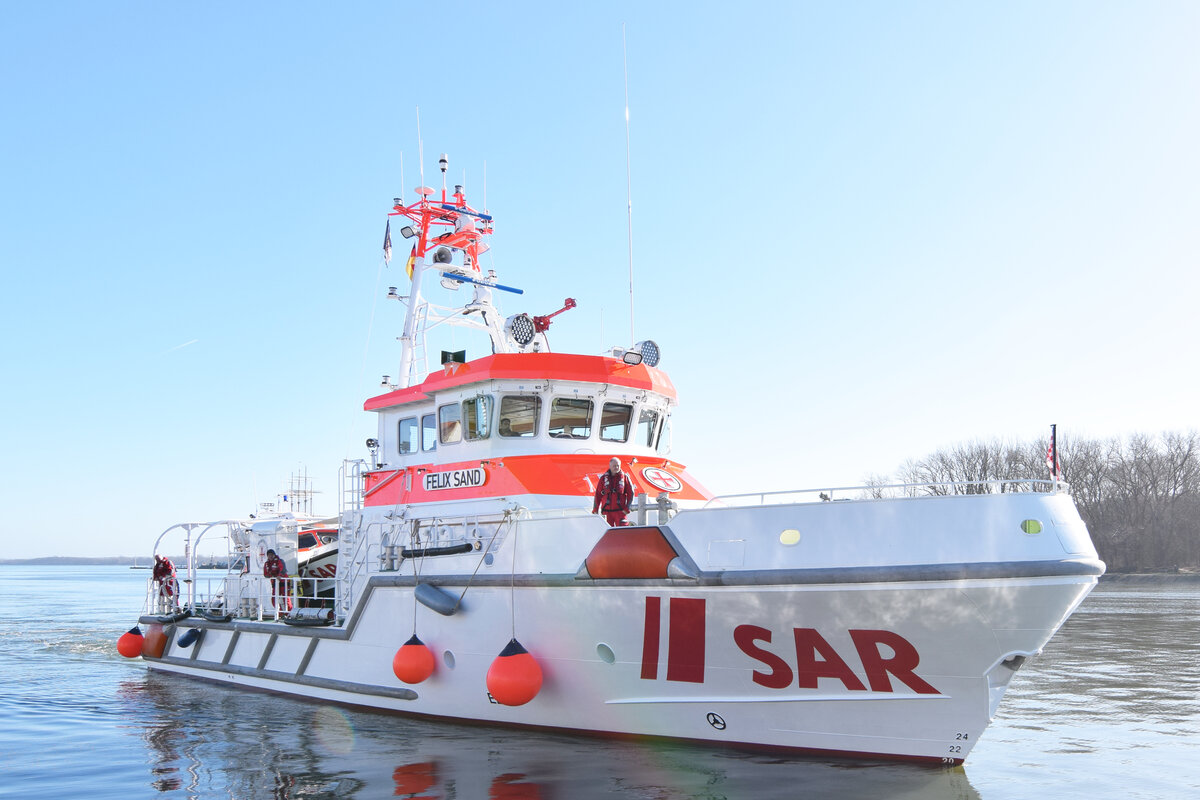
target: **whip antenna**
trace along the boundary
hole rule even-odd
[[[633,266],[632,217],[631,184],[630,153],[630,120],[628,86],[627,51],[625,32],[625,25],[623,22],[622,27],[623,61],[625,94],[625,114],[627,165],[627,203],[628,225],[629,293],[630,291],[630,341],[635,341],[634,328],[634,299]]]
[[[419,114],[419,106],[416,107],[416,119],[418,138],[420,186],[425,186],[423,170],[423,143],[421,137]]]

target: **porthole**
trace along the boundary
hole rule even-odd
[[[780,543],[785,546],[793,546],[799,543],[801,536],[800,532],[795,529],[788,529],[781,532],[779,539]]]
[[[614,664],[616,659],[613,651],[607,644],[601,643],[597,645],[596,650],[599,658],[607,664]]]
[[[1025,519],[1020,526],[1022,531],[1027,534],[1037,534],[1043,532],[1043,525],[1040,521],[1033,519]]]
[[[443,661],[446,667],[451,670],[455,669],[456,661],[454,654],[451,651],[447,650],[443,652]]]

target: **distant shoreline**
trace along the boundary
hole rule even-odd
[[[1175,572],[1173,573],[1111,573],[1104,575],[1101,579],[1102,584],[1128,585],[1132,586],[1149,585],[1192,584],[1200,585],[1200,573],[1188,572]]]
[[[0,566],[7,565],[39,565],[62,566],[97,565],[116,565],[135,566],[138,561],[143,562],[145,566],[150,566],[150,559],[145,557],[138,559],[124,556],[110,557],[87,557],[53,556],[51,557],[44,557],[20,559],[0,559]]]
[[[0,566],[119,566],[140,567],[149,569],[152,565],[152,560],[146,557],[137,558],[124,556],[110,557],[86,557],[54,556],[22,559],[0,559]],[[185,562],[184,556],[169,556],[177,566]]]

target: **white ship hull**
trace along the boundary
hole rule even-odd
[[[153,667],[229,683],[420,715],[621,735],[654,736],[766,748],[958,762],[974,747],[1023,658],[1038,652],[1093,586],[1102,568],[1068,499],[1052,495],[993,495],[684,512],[662,529],[681,555],[689,576],[658,579],[594,579],[579,571],[606,529],[590,517],[530,522],[492,539],[485,550],[423,559],[420,580],[461,601],[452,615],[438,614],[416,600],[412,567],[377,571],[364,579],[352,615],[338,628],[296,628],[269,622],[184,620],[176,625],[172,643],[190,626],[205,632],[191,649],[170,645]],[[489,698],[485,675],[514,634],[541,665],[545,684],[532,702],[512,708]],[[404,685],[392,671],[392,656],[415,630],[437,657],[435,674],[418,685]],[[888,565],[882,544],[856,558],[854,567],[839,563],[881,536],[881,526],[835,529],[839,521],[874,519],[893,525],[889,539],[916,558]],[[955,530],[951,522],[960,513],[976,519],[1008,517],[1004,530]],[[806,532],[808,548],[779,545],[777,518],[786,518]],[[1035,537],[1021,532],[1017,523],[1033,513],[1059,522]],[[763,528],[759,536],[731,536],[727,525],[736,520]],[[741,549],[739,568],[713,566],[732,559],[735,541],[775,544]]]

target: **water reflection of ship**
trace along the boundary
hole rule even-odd
[[[459,784],[448,780],[448,772],[439,759],[399,765],[393,772],[393,796],[412,798],[441,798],[455,796]],[[490,800],[546,800],[562,795],[549,791],[553,788],[547,784],[531,781],[525,773],[507,772],[492,777],[486,797]]]
[[[795,798],[800,786],[805,796],[834,796],[848,800],[883,797],[940,800],[978,800],[963,768],[936,768],[899,763],[801,759],[640,740],[613,740],[524,731],[518,736],[507,730],[368,713],[272,695],[226,691],[208,683],[172,681],[166,676],[151,672],[122,684],[121,693],[130,703],[131,731],[147,745],[148,784],[159,791],[183,790],[195,796],[284,799],[306,797],[366,798],[388,796],[422,799],[546,800],[622,796],[709,798]]]

